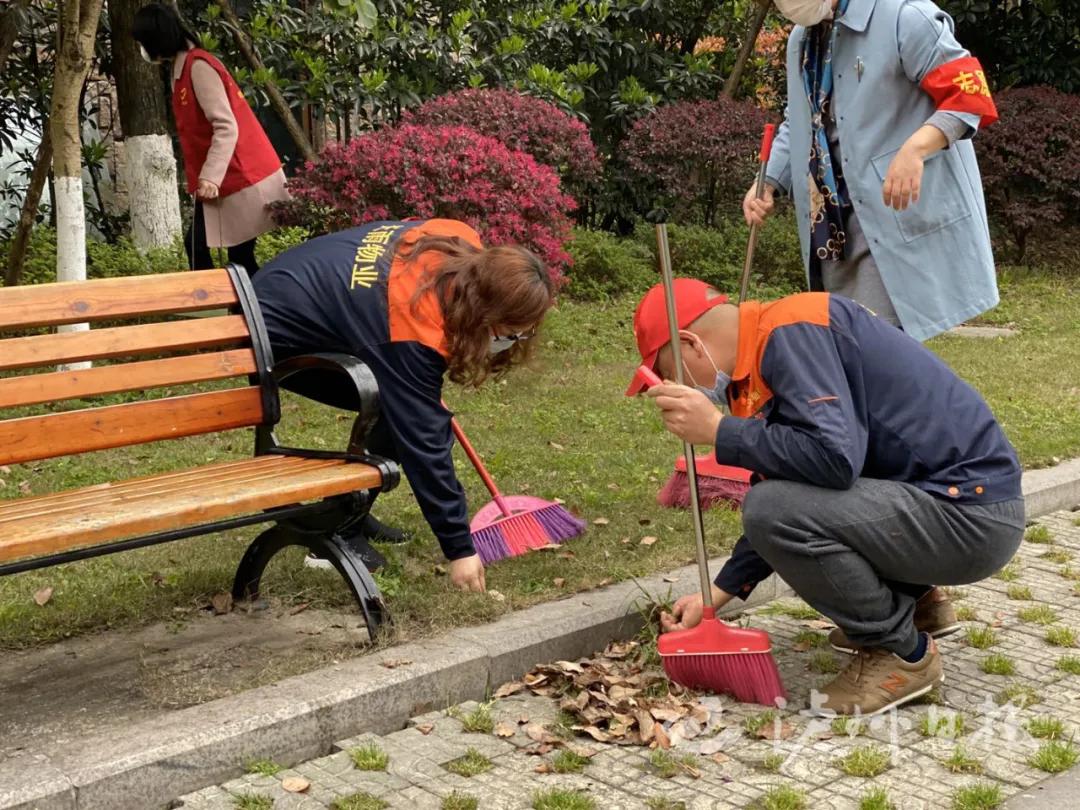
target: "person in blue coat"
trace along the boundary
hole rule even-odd
[[[986,77],[977,60],[955,40],[952,19],[930,0],[775,0],[779,12],[795,23],[787,44],[787,107],[768,162],[766,187],[760,200],[753,185],[742,202],[747,222],[761,224],[773,209],[774,197],[783,193],[794,201],[809,288],[846,295],[923,341],[997,305],[999,299],[981,179],[971,137],[997,117]]]

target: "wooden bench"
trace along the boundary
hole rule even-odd
[[[239,564],[232,592],[235,599],[256,599],[263,570],[275,553],[290,545],[304,546],[330,561],[349,584],[374,639],[388,617],[374,579],[338,533],[363,519],[378,493],[395,487],[400,477],[396,464],[364,454],[364,440],[377,415],[377,386],[370,370],[352,356],[329,354],[293,358],[274,367],[263,322],[247,273],[237,265],[226,269],[27,286],[0,289],[0,466],[243,428],[254,428],[254,456],[43,495],[0,501],[0,576],[259,523],[272,523],[251,543]],[[279,446],[272,430],[280,418],[278,380],[313,369],[340,373],[342,385],[354,385],[362,405],[345,452],[301,450]],[[54,333],[47,327],[89,321],[90,331]],[[90,370],[57,370],[57,365],[98,360]],[[157,389],[211,382],[177,396]],[[101,404],[92,398],[125,393],[127,402]],[[181,319],[177,314],[224,309],[228,313]]]

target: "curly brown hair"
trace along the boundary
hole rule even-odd
[[[528,333],[537,329],[554,300],[555,287],[542,261],[530,251],[520,246],[477,248],[459,237],[425,236],[412,243],[401,240],[396,253],[410,262],[427,252],[436,251],[444,255],[434,268],[425,273],[412,299],[414,313],[424,295],[434,291],[441,308],[448,351],[448,377],[455,383],[476,387],[492,376],[498,378],[531,355],[532,340],[518,341],[508,350],[492,355],[489,349],[494,328],[499,327],[518,333]]]

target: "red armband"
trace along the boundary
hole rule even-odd
[[[981,116],[980,127],[987,127],[999,119],[985,74],[977,58],[969,56],[944,63],[928,73],[921,82],[921,88],[931,96],[938,110],[971,113]]]

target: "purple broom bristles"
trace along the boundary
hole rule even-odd
[[[473,531],[472,536],[475,549],[485,565],[512,556],[519,556],[531,550],[561,543],[578,536],[585,530],[586,523],[558,504],[549,504],[538,509],[522,512],[498,520],[490,525]]]

